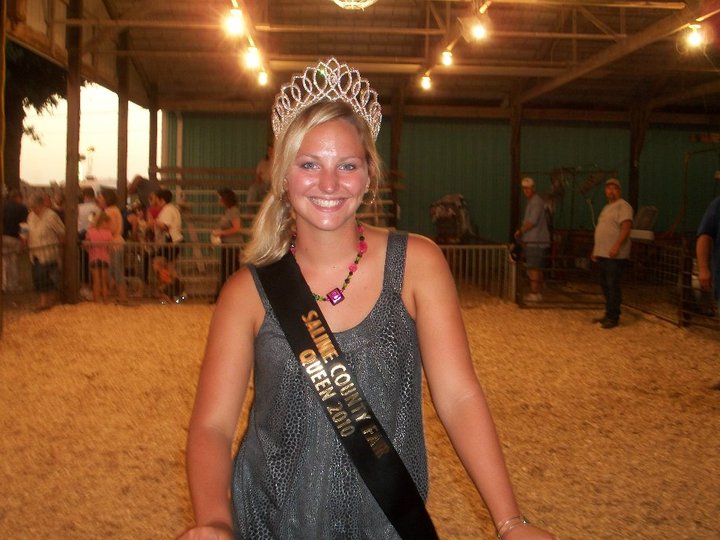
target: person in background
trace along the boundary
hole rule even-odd
[[[95,193],[92,187],[86,187],[82,189],[82,201],[78,206],[78,223],[77,228],[79,241],[82,242],[85,238],[86,233],[92,225],[93,221],[100,211],[99,207],[96,200]],[[81,281],[85,284],[90,283],[90,274],[88,253],[83,249],[82,256]]]
[[[110,250],[109,278],[111,282],[114,286],[117,293],[117,303],[122,304],[127,304],[127,291],[125,279],[125,267],[124,248],[125,240],[123,235],[124,231],[124,220],[121,211],[118,206],[118,199],[115,191],[107,188],[103,188],[98,197],[98,201],[99,205],[107,215],[109,219],[109,229],[112,234],[112,241],[113,245]]]
[[[91,227],[94,217],[101,211],[97,203],[94,190],[90,186],[82,189],[82,201],[78,206],[78,223],[77,227],[79,239],[83,241],[86,231]]]
[[[534,179],[526,177],[521,180],[521,186],[523,193],[527,200],[523,222],[515,233],[515,238],[522,241],[524,248],[524,257],[530,284],[530,293],[524,296],[524,301],[537,302],[542,300],[543,269],[546,265],[548,250],[550,243],[550,236],[544,201],[536,191]]]
[[[150,195],[160,189],[160,183],[155,179],[149,179],[137,174],[128,186],[128,193],[131,195],[136,195],[145,208],[149,208],[150,204]]]
[[[434,405],[464,466],[487,505],[502,540],[551,540],[554,536],[529,523],[519,512],[490,411],[474,370],[455,285],[442,251],[428,238],[358,223],[357,209],[377,191],[383,170],[375,143],[382,119],[376,95],[357,71],[332,58],[304,70],[323,73],[325,81],[348,81],[372,101],[364,104],[336,88],[318,90],[288,110],[278,95],[273,110],[276,153],[272,168],[272,186],[254,222],[252,238],[243,251],[244,266],[229,278],[219,297],[210,328],[188,435],[187,470],[196,523],[181,539],[285,538],[290,539],[396,539],[399,533],[370,493],[340,439],[351,432],[332,428],[335,421],[352,430],[367,451],[385,455],[393,446],[399,458],[391,474],[405,472],[408,484],[402,495],[415,501],[410,526],[428,525],[423,506],[429,484],[422,418],[422,374],[424,370]],[[281,308],[273,307],[266,288],[272,284],[297,285],[318,303],[307,314],[293,312],[301,293],[283,290],[287,313],[324,352],[296,356],[279,322]],[[255,389],[249,425],[232,466],[233,438],[252,373]],[[343,390],[333,394],[332,409],[339,414],[330,419],[320,394],[332,376],[343,382]],[[380,437],[376,423],[354,425],[370,408],[380,414],[388,437]],[[329,346],[332,332],[348,362],[327,364],[337,351]],[[365,398],[344,378],[349,370],[351,365]],[[260,272],[278,268],[275,274],[262,285]],[[328,327],[314,316],[323,313]],[[288,266],[269,267],[279,261]]]
[[[51,208],[59,215],[60,219],[64,221],[65,215],[65,193],[60,189],[54,192],[50,200]]]
[[[154,235],[155,241],[159,246],[159,254],[167,259],[170,263],[174,263],[176,258],[179,253],[179,244],[183,241],[182,226],[182,217],[179,209],[172,202],[173,197],[172,192],[168,189],[161,189],[156,192],[157,207],[159,208],[157,216],[154,221]]]
[[[156,284],[157,286],[156,295],[160,300],[160,304],[168,304],[172,302],[179,304],[185,301],[186,297],[183,285],[176,272],[173,264],[164,257],[158,256],[153,259],[153,269],[156,275]]]
[[[219,238],[221,243],[220,272],[220,279],[215,297],[216,301],[222,287],[229,276],[233,274],[240,266],[239,258],[241,245],[243,240],[241,232],[241,214],[238,205],[237,196],[232,189],[226,188],[218,190],[220,203],[225,209],[224,215],[220,218],[215,229],[211,231],[212,236]]]
[[[134,242],[145,242],[147,238],[147,230],[148,226],[146,218],[147,213],[145,208],[139,200],[136,200],[130,205],[127,217],[127,221],[129,225],[129,231],[127,235],[127,240]]]
[[[260,203],[262,202],[270,188],[271,182],[271,170],[274,148],[272,145],[268,145],[266,154],[256,167],[256,172],[254,181],[248,189],[247,202],[251,203],[249,207],[250,212],[255,213]]]
[[[65,227],[59,216],[46,205],[45,196],[40,195],[33,198],[27,220],[28,228],[27,244],[32,265],[33,288],[39,293],[39,302],[34,311],[43,311],[52,307],[56,299],[57,291],[60,285],[60,272],[61,248],[65,235]]]
[[[713,291],[716,307],[715,312],[720,314],[720,197],[716,197],[710,204],[705,212],[698,229],[696,241],[696,253],[698,269],[698,278],[702,289],[706,291]]]
[[[18,190],[12,190],[8,194],[3,204],[3,221],[2,274],[2,291],[10,293],[20,291],[19,253],[22,248],[22,242],[20,236],[21,223],[26,223],[29,213],[28,209],[23,203],[22,193]]]
[[[106,303],[108,296],[109,280],[108,271],[110,264],[110,246],[113,242],[113,235],[110,229],[111,225],[109,217],[106,213],[101,211],[96,216],[93,223],[86,232],[84,241],[88,255],[90,269],[92,277],[92,287],[93,301]]]
[[[605,195],[608,202],[603,208],[598,218],[594,236],[594,244],[591,260],[597,263],[600,271],[600,281],[605,300],[605,312],[603,316],[593,319],[593,323],[600,323],[603,329],[610,329],[618,326],[621,312],[621,276],[630,256],[631,248],[630,233],[632,228],[633,210],[630,204],[622,198],[620,181],[615,178],[609,178],[605,184]]]

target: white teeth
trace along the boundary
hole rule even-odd
[[[312,198],[311,200],[315,205],[327,208],[331,208],[336,207],[342,204],[343,199],[324,199]]]

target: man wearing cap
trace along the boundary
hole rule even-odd
[[[598,218],[594,236],[594,245],[591,259],[598,264],[600,272],[600,280],[606,304],[604,316],[593,320],[594,323],[600,323],[602,328],[609,329],[619,325],[621,298],[620,280],[623,269],[630,256],[631,243],[629,238],[632,227],[633,210],[630,204],[621,197],[621,186],[619,180],[615,178],[609,178],[605,184],[605,195],[608,202],[602,210]]]
[[[525,262],[530,283],[530,293],[524,296],[524,301],[537,302],[542,300],[541,292],[543,277],[543,269],[550,241],[550,235],[546,217],[544,201],[536,191],[534,179],[526,177],[521,180],[522,191],[527,200],[523,222],[515,234],[515,238],[522,241],[524,248]]]

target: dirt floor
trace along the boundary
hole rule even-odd
[[[512,304],[480,298],[466,304],[464,311],[477,369],[491,404],[521,507],[530,519],[555,531],[563,540],[632,538],[647,539],[720,539],[720,391],[712,387],[720,383],[720,335],[716,332],[680,328],[633,311],[625,314],[621,327],[607,331],[589,323],[595,313],[581,310],[523,310]],[[28,539],[173,538],[192,522],[184,470],[184,445],[189,414],[212,307],[200,304],[119,306],[84,303],[37,313],[7,310],[0,350],[0,538]],[[492,539],[493,527],[429,405],[426,418],[431,476],[430,511],[442,539]]]

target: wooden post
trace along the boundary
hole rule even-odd
[[[520,222],[520,187],[519,185],[521,173],[521,140],[522,118],[522,104],[516,103],[512,108],[510,121],[511,125],[511,143],[510,152],[511,156],[510,195],[510,209],[509,234],[512,235],[514,230],[517,228]]]
[[[402,141],[402,132],[404,120],[404,92],[402,88],[398,88],[393,92],[392,103],[391,130],[390,169],[391,195],[394,205],[393,211],[394,215],[391,225],[397,228],[397,187],[396,185],[399,180],[400,163],[399,158]]]
[[[1,189],[5,185],[4,164],[5,130],[5,111],[4,90],[0,94],[0,268],[7,263],[3,260],[2,253],[3,213],[4,197]],[[4,89],[6,80],[6,64],[5,60],[6,50],[6,35],[7,1],[2,1],[0,8],[1,15],[0,20],[0,89]],[[4,325],[4,315],[3,308],[4,302],[2,289],[0,286],[0,338],[2,338]]]
[[[118,123],[117,146],[117,192],[120,209],[126,207],[127,195],[128,128],[128,106],[129,84],[129,59],[125,56],[119,56],[117,60],[116,66],[118,78]],[[128,49],[128,35],[126,30],[119,35],[119,49],[124,51]]]
[[[63,286],[65,302],[74,303],[79,302],[79,253],[77,224],[78,220],[79,174],[80,102],[82,47],[82,26],[69,26],[66,30],[66,44],[68,59],[67,86],[67,132],[66,155],[65,188],[65,227],[66,231],[64,257]],[[67,10],[67,18],[83,18],[83,0],[69,0]]]
[[[157,180],[157,169],[158,165],[157,156],[158,130],[158,123],[157,119],[158,113],[157,101],[155,96],[151,96],[149,111],[149,141],[148,164],[148,176],[151,181]]]
[[[639,166],[639,159],[644,145],[644,141],[649,121],[650,109],[644,104],[640,104],[630,110],[630,159],[627,200],[636,212],[638,211],[639,197],[639,183],[640,179]]]

